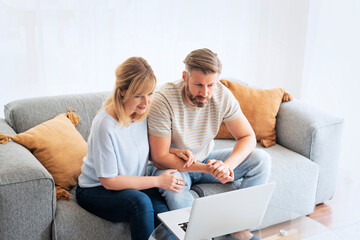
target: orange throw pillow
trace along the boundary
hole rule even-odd
[[[0,143],[6,144],[10,138],[14,141],[22,145],[27,148],[48,171],[54,179],[56,188],[56,199],[70,199],[69,189],[77,184],[78,178],[81,172],[81,168],[83,160],[87,153],[87,145],[80,133],[76,130],[75,126],[80,121],[80,117],[73,113],[74,109],[69,109],[68,113],[59,115],[52,119],[38,125],[22,133],[12,136],[0,134]]]
[[[225,80],[221,80],[221,83],[227,87],[233,94],[239,103],[242,111],[254,130],[258,142],[264,147],[269,147],[275,145],[276,141],[276,131],[275,133],[276,117],[281,103],[292,100],[291,96],[281,88],[277,88],[266,90],[252,88],[236,82]],[[221,139],[228,138],[233,138],[223,122],[217,135],[215,138]]]

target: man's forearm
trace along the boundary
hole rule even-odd
[[[163,156],[154,159],[154,157],[152,160],[155,166],[160,169],[177,169],[178,171],[185,172],[201,172],[208,173],[209,171],[209,167],[207,164],[201,163],[195,161],[191,166],[185,168],[183,167],[185,162],[185,161],[177,157],[175,154],[170,153]]]
[[[243,162],[250,153],[255,149],[256,144],[256,140],[253,136],[249,136],[238,140],[235,145],[232,153],[230,157],[225,161],[223,162],[226,163],[232,170],[234,169]]]

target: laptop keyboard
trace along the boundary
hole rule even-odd
[[[186,231],[188,226],[188,222],[186,222],[178,224],[183,230],[185,233]]]

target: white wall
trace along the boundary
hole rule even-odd
[[[63,1],[39,0],[27,1],[1,0],[0,5],[0,70],[1,92],[0,97],[1,115],[3,105],[15,99],[48,95],[87,92],[112,89],[115,68],[128,57],[136,55],[146,58],[154,70],[160,83],[180,79],[183,68],[183,60],[190,51],[199,48],[207,47],[218,53],[223,63],[223,76],[237,78],[259,87],[283,87],[295,96],[300,97],[307,22],[308,1],[299,0],[295,1],[240,1],[236,0],[230,1],[207,0],[187,1],[151,0],[143,1],[123,1],[95,0],[77,1],[73,0]]]
[[[152,66],[160,84],[180,78],[183,67],[182,61],[191,50],[206,47],[218,53],[223,63],[223,77],[236,78],[262,88],[282,87],[294,96],[341,117],[345,118],[344,151],[342,166],[351,169],[359,157],[352,152],[356,147],[356,137],[360,135],[358,120],[359,116],[358,84],[359,76],[359,43],[360,9],[358,0],[195,0],[176,1],[162,0],[126,1],[112,0],[0,0],[0,117],[3,117],[3,105],[16,99],[40,96],[111,90],[114,80],[114,69],[129,56],[144,56]]]
[[[302,100],[344,119],[344,129],[342,149],[342,160],[340,164],[341,168],[353,173],[357,176],[360,169],[360,156],[356,150],[359,149],[358,138],[360,135],[360,67],[360,1],[356,0],[318,0],[316,1],[310,1],[309,20],[307,34],[305,58],[304,70],[301,95]]]

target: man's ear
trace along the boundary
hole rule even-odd
[[[184,82],[186,83],[187,76],[187,72],[185,71],[183,71],[182,76]]]

